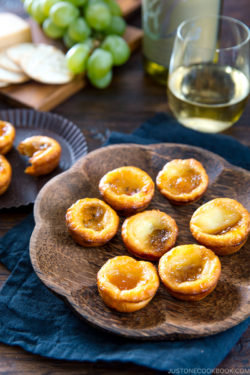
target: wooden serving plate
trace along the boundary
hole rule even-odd
[[[14,105],[36,109],[37,110],[48,111],[54,108],[68,98],[82,89],[86,86],[86,80],[84,76],[77,76],[75,79],[67,84],[61,85],[50,85],[32,81],[23,84],[11,85],[5,88],[0,88],[0,96],[7,101]],[[64,48],[61,42],[46,37],[37,23],[32,20],[29,20],[32,34],[32,39],[34,43],[43,43],[56,46],[61,49]],[[129,45],[132,52],[140,46],[143,33],[141,29],[131,26],[127,26],[127,28],[124,37]],[[120,5],[124,17],[128,16],[141,6],[141,0],[117,0]]]
[[[219,156],[200,148],[175,144],[159,144],[147,146],[129,144],[112,146],[97,150],[80,159],[72,168],[49,181],[43,188],[39,194],[34,207],[36,225],[30,241],[30,256],[35,271],[41,280],[52,290],[65,298],[78,313],[89,322],[110,332],[131,338],[144,339],[168,339],[200,337],[215,334],[236,325],[249,316],[250,283],[249,260],[249,241],[237,254],[221,257],[222,267],[222,274],[216,289],[204,300],[196,302],[179,301],[170,296],[162,284],[153,300],[143,309],[137,312],[125,314],[114,311],[105,306],[97,291],[96,275],[101,266],[111,257],[128,254],[122,242],[120,233],[104,246],[95,248],[85,248],[76,244],[68,234],[65,224],[65,214],[68,207],[78,199],[86,197],[99,197],[98,184],[101,177],[107,172],[115,168],[126,165],[132,165],[142,168],[155,180],[157,174],[166,162],[175,158],[195,158],[204,164],[210,179],[209,187],[206,193],[198,202],[183,206],[172,206],[157,190],[148,209],[158,208],[174,217],[179,228],[178,244],[196,243],[189,230],[189,223],[192,213],[202,204],[216,197],[229,197],[237,200],[250,210],[250,173],[243,169],[232,166]]]

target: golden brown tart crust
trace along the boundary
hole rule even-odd
[[[209,179],[207,174],[204,168],[200,162],[194,159],[174,159],[166,164],[163,168],[158,174],[156,179],[156,183],[158,188],[162,194],[174,204],[183,204],[187,203],[192,202],[200,198],[205,192],[208,186]]]
[[[29,163],[32,164],[25,169],[25,173],[34,176],[46,175],[53,171],[58,165],[60,161],[61,153],[61,147],[59,143],[54,139],[50,137],[44,136],[38,135],[40,136],[34,136],[27,138],[20,143],[17,148],[20,153],[29,157]]]
[[[247,239],[250,229],[250,217],[248,212],[237,200],[226,198],[216,198],[199,207],[194,213],[190,222],[190,230],[195,239],[200,243],[212,249],[217,255],[228,255],[236,252],[243,246]]]
[[[10,123],[5,121],[0,121],[0,154],[5,154],[12,148],[15,137],[15,130],[14,126]]]
[[[158,260],[161,256],[172,248],[176,241],[178,230],[175,220],[170,216],[165,213],[158,210],[149,210],[137,214],[126,219],[122,226],[122,238],[129,252],[134,255],[143,259],[152,260]]]
[[[7,160],[3,155],[0,155],[0,195],[2,195],[8,188],[10,184],[11,180],[12,173],[12,169],[10,164]]]
[[[104,200],[122,215],[127,216],[143,210],[147,207],[154,195],[154,183],[148,174],[139,168],[132,166],[127,166],[112,170],[103,176],[99,184],[99,190]]]
[[[69,233],[76,242],[82,246],[91,247],[100,246],[111,240],[117,232],[119,224],[119,218],[115,211],[103,201],[95,198],[84,198],[86,199],[81,199],[76,202],[67,210],[66,217],[66,223]]]
[[[159,278],[155,267],[150,262],[138,261],[128,256],[117,256],[107,261],[98,272],[97,277],[97,282],[99,293],[106,305],[121,312],[132,312],[140,309],[147,305],[154,296],[159,286]]]
[[[217,284],[221,273],[221,264],[219,258],[211,250],[199,245],[193,244],[177,246],[168,252],[160,259],[158,268],[160,277],[161,280],[171,295],[182,300],[193,301],[200,300],[204,298],[213,291]]]

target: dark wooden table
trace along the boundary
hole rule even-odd
[[[129,133],[150,117],[156,113],[168,110],[166,99],[165,89],[155,84],[148,78],[143,75],[141,60],[141,50],[134,54],[126,65],[116,70],[111,87],[104,91],[99,91],[90,87],[77,94],[53,111],[72,120],[81,128],[87,140],[90,151],[100,146],[107,138],[110,132],[114,130]],[[12,347],[0,344],[0,374],[10,375],[49,374],[70,374],[74,375],[81,374],[119,374],[123,375],[135,373],[144,375],[155,374],[157,372],[134,365],[124,365],[116,364],[108,365],[104,363],[94,364],[50,360],[26,352],[18,347]],[[219,365],[218,369],[222,374],[224,369],[231,369],[232,373],[239,374],[246,374],[250,366],[249,345],[250,329],[248,329],[223,362]],[[28,214],[32,212],[32,206],[16,209],[2,210],[0,214],[0,237],[21,220]],[[250,26],[249,0],[224,0],[224,14],[238,18]],[[236,125],[225,133],[235,138],[249,146],[250,142],[249,120],[250,116],[250,102],[242,117]],[[25,17],[21,0],[0,0],[0,11],[11,11]],[[0,286],[4,283],[9,273],[0,263]],[[130,19],[130,24],[140,25],[140,14],[136,13]],[[11,107],[1,101],[0,109],[6,109]]]

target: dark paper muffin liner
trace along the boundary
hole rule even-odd
[[[27,205],[34,202],[39,191],[48,180],[71,167],[79,158],[87,153],[87,147],[86,140],[80,129],[72,122],[56,114],[24,109],[0,111],[0,120],[10,122],[15,126],[16,132],[16,136],[13,148],[8,152],[5,156],[12,166],[12,178],[11,183],[8,189],[4,194],[0,196],[0,209],[16,207]],[[51,173],[45,176],[35,177],[29,176],[23,172],[28,164],[28,158],[19,154],[16,148],[19,143],[26,138],[35,135],[43,135],[51,137],[57,140],[60,144],[62,148],[62,153],[59,166]]]

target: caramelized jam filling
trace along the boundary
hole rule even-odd
[[[132,196],[140,192],[140,188],[139,187],[135,187],[127,185],[122,185],[121,181],[117,180],[110,184],[110,188],[118,195],[122,195],[124,194],[130,196]]]
[[[168,179],[169,188],[173,193],[174,194],[178,195],[184,193],[189,193],[200,185],[201,181],[201,176],[192,169],[186,169],[185,171],[181,171],[183,172],[177,176],[174,176]]]
[[[32,157],[36,151],[38,151],[37,147],[34,146],[36,145],[31,144],[27,144],[23,147],[22,151],[24,154],[25,155],[29,157]]]
[[[83,219],[82,219],[84,227],[92,229],[96,231],[100,231],[103,230],[104,227],[103,220],[105,214],[105,210],[100,206],[93,205],[86,208],[84,208],[83,213]]]
[[[50,145],[46,143],[43,143],[38,146],[38,150],[42,150],[47,149],[51,146]]]
[[[36,152],[45,150],[49,148],[50,146],[49,144],[45,143],[38,144],[36,143],[32,143],[30,144],[26,144],[23,149],[23,153],[27,156],[30,157],[32,157]]]
[[[187,282],[191,282],[200,279],[203,271],[206,265],[209,261],[209,257],[205,254],[200,252],[199,246],[191,248],[192,245],[186,245],[186,248],[182,247],[181,251],[177,251],[172,259],[170,269],[169,267],[168,272],[173,281],[179,283]]]
[[[157,249],[161,250],[163,248],[166,241],[169,237],[170,236],[170,232],[168,230],[164,229],[155,229],[150,235],[150,241],[149,239],[150,245],[155,249]]]
[[[135,288],[140,280],[141,276],[141,271],[136,269],[135,270],[131,270],[127,272],[125,272],[122,270],[117,270],[109,275],[109,281],[114,285],[121,290],[130,290]]]
[[[203,269],[202,266],[192,265],[193,264],[186,266],[178,270],[174,269],[171,273],[176,282],[181,283],[185,282],[189,282],[194,281],[199,279],[201,275]]]
[[[109,185],[111,189],[115,194],[120,195],[126,195],[131,196],[136,194],[140,192],[143,187],[143,178],[142,180],[138,178],[133,173],[126,171],[126,174],[125,172],[115,173],[117,174],[110,179]]]
[[[124,194],[130,196],[131,196],[140,192],[141,188],[141,186],[134,181],[128,181],[127,179],[117,178],[110,183],[110,187],[113,192],[118,195],[122,195]]]

